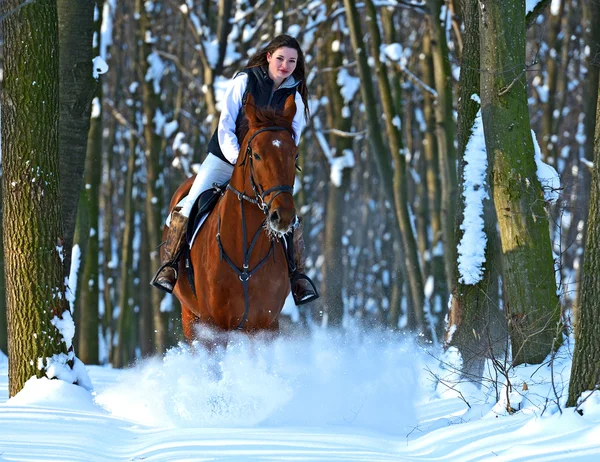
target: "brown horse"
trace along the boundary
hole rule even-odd
[[[293,138],[292,123],[296,110],[293,94],[287,98],[282,115],[271,108],[256,108],[250,94],[245,109],[248,126],[237,137],[241,140],[240,153],[228,187],[194,239],[189,258],[194,272],[195,295],[186,275],[185,261],[179,261],[179,279],[173,291],[181,303],[184,336],[190,341],[196,337],[194,327],[198,324],[220,330],[239,330],[251,332],[267,329],[278,331],[278,318],[290,289],[288,266],[284,249],[279,240],[292,228],[296,215],[292,193],[295,176],[297,148]],[[170,211],[187,194],[193,182],[192,176],[175,193],[170,204]]]

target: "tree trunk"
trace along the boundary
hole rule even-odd
[[[139,300],[139,346],[142,357],[150,357],[154,353],[153,346],[153,320],[152,299],[150,291],[144,287],[140,291],[138,286]],[[143,284],[151,280],[152,276],[150,261],[150,256],[148,252],[140,252],[138,268],[139,268],[137,279]],[[140,249],[150,248],[147,242],[147,227],[143,225],[142,219]]]
[[[385,145],[377,111],[377,103],[371,77],[371,72],[368,63],[360,25],[360,17],[355,2],[348,0],[343,0],[352,44],[358,66],[361,83],[360,87],[361,95],[365,108],[370,146],[374,157],[385,198],[391,205],[395,206],[394,180],[391,170],[389,152]],[[399,244],[400,259],[397,260],[404,280],[407,280],[408,268],[406,267],[404,255],[405,249]],[[399,222],[396,214],[394,214],[394,234],[401,243]],[[417,308],[411,294],[408,298],[408,310],[414,313]]]
[[[71,340],[64,337],[54,324],[61,318],[68,323],[71,318],[66,299],[62,261],[64,251],[61,224],[59,168],[59,113],[58,20],[55,0],[42,0],[23,6],[21,0],[7,0],[5,11],[15,10],[4,19],[4,77],[1,110],[2,129],[3,231],[4,242],[8,329],[9,395],[14,396],[31,376],[48,376],[49,366],[72,367],[72,350],[66,355]]]
[[[325,234],[323,244],[323,251],[324,261],[322,269],[323,282],[321,292],[324,308],[328,318],[328,326],[337,327],[342,325],[344,314],[344,303],[342,294],[344,275],[342,268],[342,262],[345,250],[342,244],[342,238],[344,234],[344,218],[345,202],[344,198],[349,188],[352,169],[344,168],[341,173],[340,184],[329,183],[325,222]],[[327,108],[329,125],[345,132],[351,130],[352,118],[350,113],[349,102],[344,102],[340,87],[337,82],[338,72],[327,73],[326,91],[330,98],[330,104]],[[327,42],[323,65],[328,65],[335,68],[342,65],[344,57],[341,49],[333,50],[333,44],[334,40],[344,41],[340,32],[332,33]],[[332,157],[343,157],[346,151],[352,148],[352,138],[337,137],[329,143],[336,145]],[[345,105],[348,112],[344,118],[343,114]],[[333,11],[329,0],[328,11]]]
[[[73,248],[77,250],[79,260],[76,265],[69,274],[70,283],[69,290],[74,297],[72,311],[75,322],[79,326],[81,315],[81,298],[82,280],[88,246],[88,241],[90,233],[89,216],[89,211],[87,207],[88,199],[88,195],[86,189],[81,190],[76,221],[75,231],[73,239]],[[79,352],[79,343],[81,336],[80,328],[75,333],[74,344]]]
[[[595,162],[592,140],[594,135],[594,127],[597,104],[598,87],[600,76],[600,67],[597,62],[600,54],[600,28],[598,24],[600,20],[600,2],[595,1],[583,2],[584,43],[590,54],[586,58],[587,76],[584,86],[583,111],[585,115],[584,120],[584,133],[587,142],[583,143],[583,155],[591,162]],[[581,170],[580,191],[578,202],[583,204],[581,212],[581,223],[588,223],[587,211],[590,198],[590,175],[586,167],[582,166]],[[580,302],[576,299],[573,312],[573,323],[577,324],[577,318]],[[584,227],[582,243],[585,247],[586,240],[586,228]],[[585,252],[582,264],[578,265],[580,270],[585,266]],[[580,284],[577,292],[581,294],[582,288]],[[580,276],[575,278],[580,281]]]
[[[100,225],[99,221],[100,209],[100,187],[102,175],[102,139],[103,125],[102,118],[103,114],[102,105],[102,86],[98,85],[97,95],[94,102],[88,137],[86,162],[85,185],[88,199],[86,205],[88,211],[90,230],[88,241],[87,255],[81,282],[80,327],[79,357],[85,364],[99,364],[99,259],[100,255],[99,250]],[[97,36],[93,52],[94,56],[100,55],[100,49],[102,14],[98,14],[94,22],[94,31]],[[99,0],[98,5],[98,11],[102,13],[104,0]]]
[[[547,99],[542,115],[542,141],[540,144],[545,161],[556,166],[555,140],[554,142],[551,137],[555,134],[554,123],[555,118],[554,113],[555,108],[559,108],[556,104],[558,76],[559,62],[561,55],[560,51],[562,43],[559,36],[562,18],[564,13],[565,4],[565,0],[559,0],[559,6],[556,14],[549,13],[549,29],[547,37],[547,45],[549,49],[547,59],[546,77]]]
[[[393,100],[391,87],[387,75],[387,66],[380,60],[381,38],[376,10],[372,0],[366,0],[367,21],[371,37],[372,50],[385,118],[386,132],[390,145],[394,168],[393,186],[395,198],[394,204],[403,244],[407,277],[414,305],[416,323],[419,329],[424,329],[429,320],[425,320],[424,308],[425,304],[422,273],[417,251],[418,249],[410,219],[408,204],[408,196],[406,164],[406,154],[401,135],[402,116],[401,108],[396,108]]]
[[[434,277],[434,292],[441,299],[442,309],[442,319],[445,315],[449,290],[446,275],[445,262],[443,252],[443,239],[441,213],[441,185],[439,169],[440,164],[435,125],[435,97],[429,92],[424,92],[423,113],[426,126],[423,141],[423,150],[426,162],[426,173],[424,177],[427,185],[428,199],[427,198],[431,234],[430,257],[431,261],[429,274]],[[435,85],[430,34],[425,34],[423,38],[423,52],[422,62],[423,82],[432,89]]]
[[[527,102],[526,80],[524,0],[480,0],[481,94],[482,112],[488,161],[489,178],[501,236],[504,284],[511,337],[513,365],[542,362],[555,345],[560,333],[558,326],[560,311],[557,297],[547,215],[544,206],[544,196],[537,175]]]
[[[160,94],[154,87],[154,81],[146,78],[142,86],[143,97],[145,153],[146,173],[146,208],[145,212],[148,235],[148,241],[152,264],[152,270],[157,271],[160,265],[160,255],[158,249],[161,242],[163,223],[164,183],[162,179],[162,139],[155,122],[158,111],[161,105]],[[151,33],[150,20],[141,0],[136,0],[136,13],[139,17],[138,24],[138,40],[140,44],[138,60],[142,75],[146,76],[149,68],[148,59],[152,51],[152,44],[142,38]],[[154,331],[153,343],[156,353],[164,353],[166,349],[166,316],[159,310],[163,295],[160,290],[152,290],[153,327]]]
[[[133,344],[134,318],[133,307],[130,303],[130,292],[133,285],[133,275],[132,264],[134,224],[134,209],[133,186],[137,145],[135,135],[131,133],[126,181],[124,193],[124,226],[120,266],[120,275],[119,316],[117,323],[116,344],[113,350],[113,356],[112,360],[113,366],[119,368],[127,366],[133,358],[134,348]]]
[[[5,264],[3,240],[0,235],[0,351],[8,352],[7,335],[6,299],[5,295],[6,293],[5,278]],[[2,222],[2,202],[0,199],[0,223]],[[0,198],[2,197],[2,181],[0,175]]]
[[[453,110],[452,78],[445,26],[441,16],[441,7],[444,0],[426,0],[431,13],[431,41],[435,86],[437,93],[437,100],[434,106],[439,161],[442,192],[441,213],[442,234],[444,247],[444,263],[446,271],[447,286],[452,287],[454,276],[456,258],[455,235],[455,221],[457,194],[457,186],[456,151],[454,146],[455,134],[455,126]]]
[[[90,117],[91,103],[97,87],[92,75],[92,43],[95,0],[56,0],[58,9],[60,81],[60,113],[59,146],[60,160],[61,188],[62,213],[65,247],[65,256],[64,263],[65,275],[69,274],[74,233],[79,199],[84,173]]]
[[[80,283],[81,290],[80,305],[80,317],[79,322],[80,330],[79,355],[81,360],[87,364],[99,364],[98,340],[99,314],[99,292],[98,288],[99,258],[99,194],[102,166],[101,162],[102,150],[102,121],[100,108],[99,113],[92,118],[88,143],[88,153],[86,163],[86,171],[85,186],[87,194],[87,201],[85,205],[88,209],[89,223],[89,231],[84,269]],[[98,108],[101,104],[97,102]]]
[[[446,346],[457,346],[462,358],[462,366],[461,375],[469,381],[479,383],[486,358],[497,357],[506,341],[506,335],[502,335],[504,322],[503,316],[499,308],[498,275],[494,249],[497,244],[496,219],[492,203],[488,200],[484,200],[484,232],[487,238],[484,267],[479,281],[471,284],[463,283],[456,270],[451,309],[449,313],[446,337]],[[480,136],[472,132],[480,104],[472,100],[471,95],[480,93],[480,56],[478,6],[477,0],[466,0],[463,4],[464,22],[463,49],[459,87],[458,129],[459,179],[460,191],[464,183],[465,152],[470,136]],[[464,234],[461,225],[464,217],[465,201],[463,194],[459,194],[457,213],[456,240],[458,245]]]
[[[575,345],[567,406],[576,406],[578,399],[583,392],[600,389],[600,280],[598,276],[600,272],[600,167],[598,162],[594,162],[592,179],[591,196],[586,242],[580,305],[578,322],[575,326]],[[596,114],[596,129],[594,143],[594,154],[596,159],[600,159],[600,88]]]

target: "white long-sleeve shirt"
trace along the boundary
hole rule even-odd
[[[219,145],[224,156],[230,163],[236,164],[240,148],[236,133],[236,122],[240,109],[241,111],[243,96],[246,89],[248,77],[246,73],[241,73],[231,80],[230,85],[225,94],[222,104],[222,108],[217,131]],[[300,93],[296,91],[295,95],[296,113],[292,122],[292,128],[294,132],[294,142],[298,145],[305,125],[304,110],[305,106]],[[279,88],[286,88],[289,84],[293,85],[295,81],[291,75]]]

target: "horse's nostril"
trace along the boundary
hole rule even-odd
[[[279,215],[277,211],[275,211],[271,214],[270,219],[270,221],[274,224],[278,223],[280,219]]]

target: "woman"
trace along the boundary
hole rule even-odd
[[[292,125],[296,145],[299,144],[302,130],[309,115],[307,100],[308,96],[304,55],[296,39],[288,35],[279,35],[260,51],[250,58],[247,67],[233,78],[224,98],[218,126],[208,145],[208,154],[201,166],[188,195],[171,214],[169,228],[160,267],[151,284],[171,294],[177,280],[176,263],[178,255],[185,240],[185,232],[190,211],[199,195],[210,188],[214,183],[222,184],[230,179],[239,154],[241,140],[236,137],[236,128],[240,120],[244,118],[244,103],[248,94],[252,94],[257,107],[270,106],[282,110],[286,99],[291,94],[295,94],[296,112]],[[303,256],[304,245],[300,220],[294,232],[295,262],[297,271],[292,280],[292,292],[297,305],[314,300],[318,295],[309,281],[303,274],[305,262]]]

